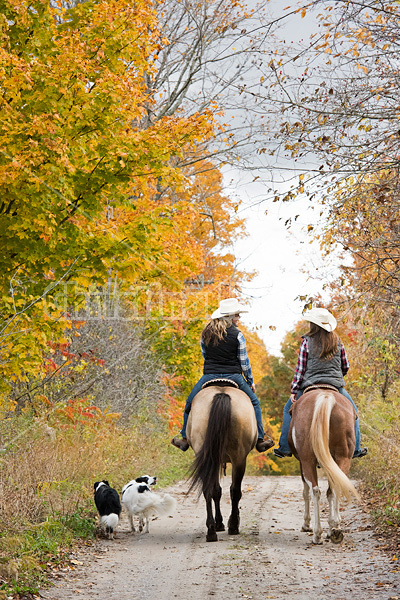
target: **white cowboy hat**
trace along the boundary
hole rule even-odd
[[[303,317],[304,319],[317,325],[329,332],[331,332],[337,327],[337,322],[335,318],[327,309],[323,308],[312,308],[303,312]]]
[[[240,305],[236,298],[229,298],[227,299],[221,300],[219,304],[219,308],[212,313],[211,318],[213,319],[217,319],[222,317],[234,315],[243,312],[249,312],[244,306]]]

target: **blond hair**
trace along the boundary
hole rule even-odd
[[[211,345],[215,346],[226,336],[226,332],[228,328],[232,325],[232,316],[228,316],[215,319],[211,319],[204,328],[201,337],[205,346]]]

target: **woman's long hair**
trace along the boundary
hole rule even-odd
[[[339,337],[335,331],[329,332],[319,326],[315,324],[310,322],[310,329],[307,335],[311,337],[316,341],[317,345],[321,347],[321,351],[319,357],[320,359],[328,361],[337,353],[338,347]]]
[[[211,319],[204,328],[201,336],[204,344],[207,346],[211,345],[215,346],[225,337],[227,329],[232,325],[232,317],[222,317],[217,319]]]

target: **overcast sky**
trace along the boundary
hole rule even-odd
[[[327,264],[323,259],[317,243],[310,244],[310,236],[307,236],[307,225],[321,222],[320,207],[314,203],[313,210],[306,198],[289,203],[274,203],[262,201],[267,196],[266,189],[259,182],[251,183],[252,177],[246,181],[242,173],[228,172],[225,176],[226,191],[239,197],[241,201],[240,216],[245,217],[247,222],[248,239],[235,244],[235,254],[238,259],[239,266],[249,271],[256,270],[259,274],[250,284],[243,289],[244,296],[249,299],[250,311],[241,318],[245,324],[257,329],[267,348],[272,354],[279,354],[280,346],[284,336],[301,318],[304,303],[297,297],[301,295],[311,296],[320,292],[325,300],[327,295],[323,292],[323,284],[335,277],[334,263]],[[307,41],[311,33],[318,29],[313,16],[308,14],[304,19],[297,15],[283,21],[279,34],[280,39],[290,42]],[[271,0],[270,5],[275,16],[279,16],[287,5],[279,0]],[[277,185],[281,190],[283,176],[276,172]],[[290,228],[285,227],[285,221],[292,217],[292,224]],[[297,177],[300,164],[296,163]]]
[[[310,244],[309,239],[302,227],[313,221],[314,215],[309,215],[307,208],[307,200],[283,205],[277,203],[267,207],[269,213],[265,215],[266,205],[262,204],[242,211],[247,220],[248,239],[236,244],[235,251],[240,266],[250,271],[255,269],[259,274],[243,289],[244,297],[249,297],[250,313],[243,315],[243,322],[253,328],[257,327],[260,336],[271,353],[278,354],[285,333],[292,328],[301,317],[304,302],[297,297],[307,295],[323,294],[323,283],[333,278],[332,269],[324,263],[317,243]],[[295,227],[287,230],[284,224],[288,217],[301,212]]]

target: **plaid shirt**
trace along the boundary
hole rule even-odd
[[[294,378],[291,385],[291,393],[296,394],[299,388],[304,376],[306,369],[307,365],[308,351],[308,343],[306,338],[303,339],[300,349],[297,366],[295,372]],[[341,369],[344,376],[348,371],[350,366],[346,355],[344,347],[340,340],[341,364]]]
[[[250,387],[253,383],[253,379],[252,372],[249,359],[247,354],[246,343],[243,334],[239,331],[237,336],[238,344],[238,351],[237,356],[239,360],[242,369],[243,375]],[[202,338],[200,342],[202,355],[205,360],[205,349],[204,344]]]

